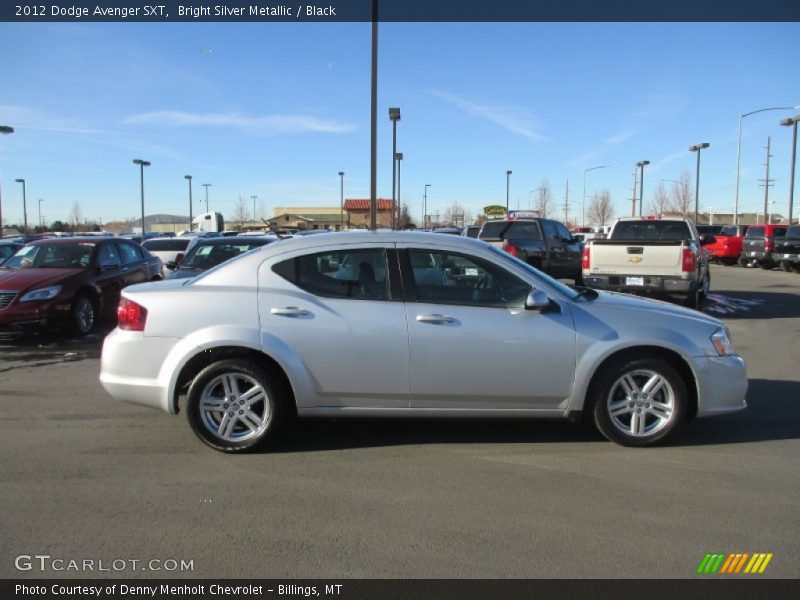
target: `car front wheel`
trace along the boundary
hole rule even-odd
[[[231,453],[251,451],[261,447],[275,438],[283,423],[285,416],[286,395],[276,377],[261,365],[246,359],[227,359],[213,363],[205,368],[195,377],[188,391],[187,406],[187,416],[194,433],[205,443],[218,450]]]
[[[608,439],[625,446],[649,446],[663,441],[683,419],[686,410],[688,393],[683,379],[669,363],[659,358],[628,359],[618,363],[605,374],[596,389],[593,408],[594,422],[599,431]]]
[[[74,333],[80,336],[84,336],[90,333],[95,325],[96,315],[96,310],[95,305],[91,298],[85,294],[80,294],[74,299],[71,311],[71,328]]]

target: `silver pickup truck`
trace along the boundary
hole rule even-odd
[[[700,236],[693,222],[689,219],[675,218],[652,219],[632,217],[619,220],[612,228],[607,239],[589,241],[583,249],[582,266],[584,285],[592,288],[658,297],[665,299],[678,299],[691,308],[700,309],[706,300],[710,285],[707,251],[702,247],[716,240],[710,235]]]

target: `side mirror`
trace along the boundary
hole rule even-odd
[[[713,244],[717,241],[715,236],[710,234],[706,234],[701,237],[700,244],[702,246]]]
[[[173,270],[175,270],[178,266],[177,262],[175,261],[167,261],[164,266],[168,269]]]
[[[540,312],[546,310],[550,305],[550,301],[547,295],[544,291],[537,289],[533,289],[527,296],[525,302],[525,309],[528,310],[538,311]]]

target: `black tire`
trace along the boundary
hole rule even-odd
[[[775,264],[769,261],[762,261],[764,262],[759,262],[759,266],[764,270],[772,270]]]
[[[688,395],[685,383],[674,367],[662,359],[654,357],[635,358],[631,357],[612,364],[593,387],[592,405],[591,409],[596,427],[603,436],[620,445],[638,447],[650,446],[663,442],[684,419],[688,404]],[[652,397],[645,390],[647,381],[653,381],[653,376],[664,382]],[[626,390],[622,380],[626,375],[636,384],[639,396],[635,397]],[[633,429],[644,426],[640,433],[635,433]],[[612,415],[614,409],[625,412]],[[626,412],[631,413],[626,424]]]
[[[684,300],[684,306],[696,310],[701,310],[703,302],[702,294],[701,294],[699,285],[696,285],[687,295]]]
[[[256,450],[275,440],[283,427],[287,414],[288,395],[280,379],[264,367],[248,359],[233,358],[218,361],[206,367],[194,378],[187,395],[187,418],[194,433],[205,443],[214,449],[228,453],[242,453]],[[204,409],[205,403],[209,406],[218,406],[221,410]],[[237,384],[232,387],[233,379]]]
[[[792,262],[791,265],[792,270],[796,273],[800,273],[800,262]]]
[[[96,304],[91,296],[85,293],[80,293],[74,298],[70,312],[70,331],[74,334],[80,336],[86,336],[92,331],[95,326],[98,317]]]
[[[581,271],[578,274],[573,277],[575,285],[580,286],[584,286],[584,279]]]
[[[781,261],[779,264],[780,270],[786,272],[790,272],[792,269],[790,264],[786,261]]]
[[[735,266],[737,263],[737,259],[731,258],[725,258],[727,259],[722,259],[723,264],[727,266]]]
[[[749,261],[744,257],[740,257],[738,260],[738,265],[743,268],[747,268],[749,265]]]

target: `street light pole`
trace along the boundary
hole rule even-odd
[[[586,176],[587,172],[599,169],[610,168],[614,167],[614,165],[601,165],[585,169],[583,173],[583,192],[581,206],[581,211],[582,215],[581,222],[581,227],[585,227],[585,209],[586,187]]]
[[[690,146],[689,151],[697,153],[696,172],[696,182],[695,203],[694,220],[695,224],[698,224],[699,203],[699,190],[700,168],[700,160],[701,150],[708,148],[711,144],[707,143],[702,143]]]
[[[193,210],[192,185],[192,175],[184,175],[185,179],[188,181],[189,187],[189,231],[192,232]]]
[[[4,125],[0,125],[0,134],[5,135],[9,135],[15,132],[13,127],[8,126]],[[0,237],[2,237],[3,228],[2,209],[2,191],[0,188]],[[1,188],[1,181],[0,186]]]
[[[144,194],[144,179],[143,177],[144,167],[152,165],[147,161],[140,159],[134,159],[133,163],[140,166],[140,179],[141,201],[141,216],[142,220],[141,225],[141,231],[143,238],[146,231],[145,222]]]
[[[392,214],[391,225],[393,229],[396,228],[395,216],[396,196],[395,192],[396,188],[396,173],[398,168],[397,161],[396,136],[397,130],[397,122],[401,119],[400,108],[389,108],[389,117],[392,122],[392,155],[393,159],[392,172]]]
[[[213,184],[207,183],[205,183],[201,185],[203,185],[205,189],[205,195],[206,211],[208,214],[209,210],[209,197],[208,188]]]
[[[788,110],[800,108],[800,105],[792,107],[774,107],[761,109],[742,114],[740,114],[739,119],[737,151],[736,185],[735,192],[735,199],[733,221],[733,225],[738,225],[739,188],[740,180],[740,166],[741,152],[742,130],[742,124],[743,118],[755,114],[762,112],[776,110]]]
[[[508,218],[509,212],[509,198],[510,180],[510,176],[513,172],[511,170],[507,170],[506,173],[507,177],[506,204],[506,215]]]
[[[41,204],[44,200],[40,198],[39,200],[38,198],[38,207],[39,225],[42,230],[44,230],[42,219],[41,210]]]
[[[432,186],[429,184],[425,184],[424,190],[423,203],[423,228],[427,227],[427,188]]]
[[[257,195],[251,195],[251,199],[253,200],[253,219],[254,225],[256,222],[256,203]]]
[[[345,172],[341,171],[337,173],[340,177],[340,231],[344,231],[343,201],[343,184]]]
[[[397,229],[399,227],[400,215],[399,208],[401,183],[400,174],[401,167],[401,163],[403,159],[403,153],[395,153],[395,156],[397,168],[397,200],[398,208],[397,219],[395,223]]]
[[[790,171],[790,188],[788,212],[789,224],[790,226],[792,224],[793,212],[793,203],[796,159],[797,141],[797,124],[800,119],[800,114],[793,117],[781,120],[780,123],[783,126],[789,126],[793,127],[792,147],[792,153]]]
[[[649,164],[650,164],[650,160],[643,160],[636,163],[636,166],[640,168],[640,179],[639,208],[639,216],[642,217],[643,203],[643,183],[644,167]]]
[[[378,0],[372,0],[371,52],[371,154],[370,177],[370,229],[374,231],[377,227],[377,112],[378,42],[379,4]]]
[[[28,233],[26,199],[26,180],[22,178],[19,178],[14,181],[22,184],[23,196],[23,204],[24,226],[24,230],[26,234]]]

